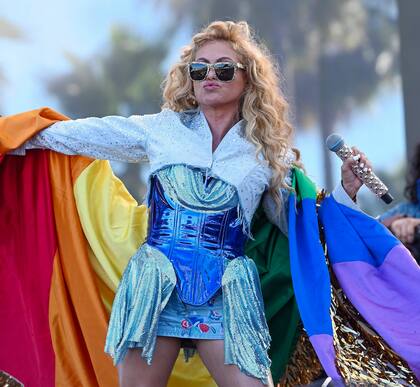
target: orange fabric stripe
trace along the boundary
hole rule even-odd
[[[56,386],[72,386],[81,385],[85,387],[96,386],[104,387],[117,385],[117,370],[112,364],[111,358],[103,352],[107,328],[108,316],[101,299],[96,283],[96,276],[90,264],[88,246],[81,227],[73,194],[73,184],[82,171],[93,161],[82,157],[68,157],[52,152],[50,156],[50,174],[59,252],[55,258],[50,298],[50,321],[51,335],[56,358]]]
[[[11,150],[16,149],[36,133],[58,121],[68,119],[67,117],[49,108],[42,108],[4,117],[0,117],[0,154],[4,154]]]

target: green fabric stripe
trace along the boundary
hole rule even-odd
[[[290,269],[288,239],[282,234],[278,228],[269,222],[261,206],[257,210],[253,219],[252,230],[255,240],[247,242],[246,255],[254,260],[259,271],[265,308],[265,313],[272,339],[269,355],[272,361],[271,371],[274,381],[278,381],[282,376],[291,355],[296,345],[299,331],[300,317],[294,295]]]
[[[306,198],[311,198],[315,200],[317,193],[317,189],[315,183],[309,178],[305,174],[301,169],[295,167],[293,168],[292,187],[296,190],[297,202],[298,202]]]
[[[272,339],[269,355],[272,361],[271,369],[274,382],[279,381],[283,374],[296,345],[298,337],[301,331],[301,325],[300,316],[294,294],[290,266],[288,238],[274,225],[270,223],[260,205],[253,217],[252,231],[255,241],[249,240],[246,247],[246,255],[254,260],[259,271],[265,307],[265,313]],[[317,191],[316,186],[304,173],[301,169],[293,167],[292,185],[298,202],[308,198],[316,200]]]

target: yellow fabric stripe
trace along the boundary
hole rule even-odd
[[[96,160],[81,173],[74,187],[75,198],[80,218],[85,235],[94,253],[92,257],[92,263],[98,275],[109,288],[115,292],[123,272],[129,259],[145,239],[147,230],[147,209],[144,205],[138,206],[137,202],[129,193],[123,184],[112,172],[108,161]]]
[[[74,194],[82,227],[91,249],[89,256],[91,264],[97,276],[97,284],[103,303],[109,313],[116,289],[129,259],[145,239],[147,232],[147,207],[139,204],[129,193],[123,184],[112,172],[109,162],[101,160],[96,160],[87,167],[79,176],[74,187]],[[216,385],[198,356],[195,356],[186,363],[180,353],[168,384],[169,387],[212,387]]]

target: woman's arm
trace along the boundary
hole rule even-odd
[[[151,115],[123,117],[117,116],[109,116],[102,118],[95,117],[58,122],[45,129],[26,142],[22,147],[16,150],[14,154],[24,154],[25,150],[37,148],[52,150],[69,155],[82,155],[99,159],[107,159],[126,162],[137,162],[147,157],[148,150],[147,146],[150,133],[156,124],[158,116],[162,113]]]

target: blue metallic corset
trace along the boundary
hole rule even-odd
[[[152,176],[149,200],[150,215],[149,219],[147,243],[156,248],[166,255],[173,265],[177,278],[177,290],[182,301],[192,305],[201,305],[208,301],[217,291],[221,286],[222,277],[226,261],[244,255],[244,248],[247,237],[244,233],[242,225],[238,220],[238,211],[236,206],[226,210],[208,213],[191,210],[173,201],[164,191],[162,186],[157,177]]]

